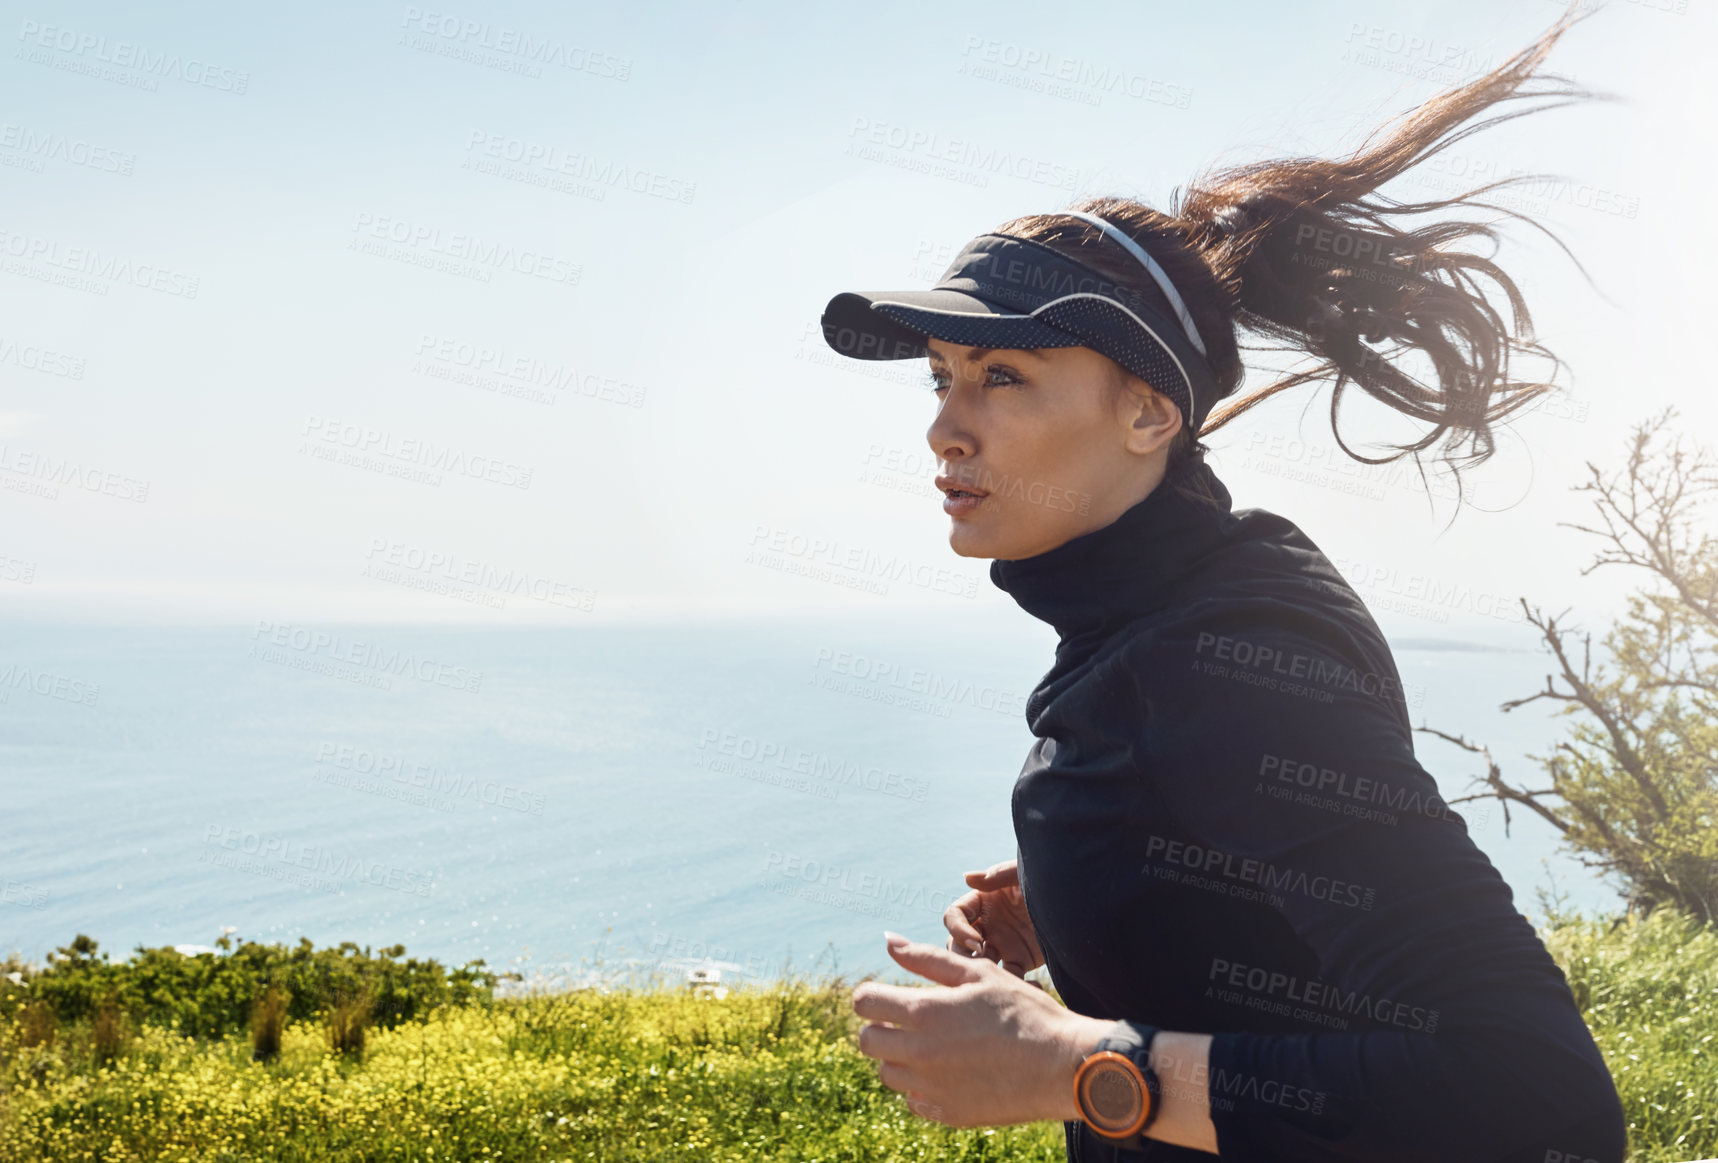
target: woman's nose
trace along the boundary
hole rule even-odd
[[[945,391],[936,416],[927,431],[927,441],[933,453],[944,459],[954,459],[973,451],[973,422],[967,408],[965,394],[961,392],[957,383]]]

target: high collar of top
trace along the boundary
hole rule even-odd
[[[1049,551],[1028,558],[991,561],[990,579],[1030,614],[1054,627],[1066,648],[1078,642],[1093,644],[1129,621],[1163,606],[1177,583],[1221,542],[1236,518],[1231,513],[1231,494],[1203,462],[1188,467],[1189,483],[1202,483],[1220,502],[1215,506],[1197,502],[1163,483],[1109,524],[1078,536]]]

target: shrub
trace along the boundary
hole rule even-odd
[[[36,1000],[25,1005],[21,1012],[19,1024],[19,1044],[23,1047],[37,1047],[52,1048],[56,1037],[56,1020],[53,1008],[46,1001]]]
[[[61,1024],[92,1018],[102,998],[116,993],[119,1005],[138,1021],[161,1025],[187,1037],[222,1038],[250,1033],[257,999],[271,987],[278,987],[285,1001],[284,1021],[314,1021],[341,997],[367,992],[371,998],[370,1019],[385,1028],[421,1018],[438,1007],[490,999],[495,978],[480,959],[450,971],[433,959],[406,958],[403,944],[374,951],[351,942],[317,949],[307,937],[293,946],[221,939],[216,943],[224,952],[182,955],[170,947],[138,948],[126,962],[112,962],[93,939],[80,933],[70,944],[57,950],[45,968],[30,975],[7,996],[47,1003]]]
[[[287,1013],[288,1003],[287,995],[279,986],[270,984],[257,1000],[253,1008],[251,1020],[251,1036],[253,1051],[253,1060],[271,1062],[278,1060]]]
[[[91,1022],[90,1039],[92,1060],[98,1065],[107,1065],[122,1054],[130,1038],[129,1024],[120,1003],[117,990],[110,990],[97,1005]]]
[[[287,1023],[277,1067],[257,1070],[239,1048],[145,1027],[122,1069],[94,1072],[86,1060],[0,1048],[0,1160],[147,1159],[181,1163],[214,1158],[363,1159],[384,1163],[451,1158],[526,1163],[596,1159],[696,1158],[707,1163],[768,1163],[789,1160],[945,1160],[949,1163],[1061,1163],[1063,1130],[1051,1121],[1011,1127],[958,1129],[922,1120],[879,1080],[876,1061],[857,1053],[850,981],[831,982],[735,988],[721,1001],[690,996],[679,982],[652,990],[592,988],[465,1007],[442,1007],[414,1022],[367,1029],[358,1063],[326,1053],[317,1023]],[[1618,1083],[1629,1125],[1631,1163],[1663,1163],[1718,1155],[1718,934],[1667,909],[1618,923],[1552,915],[1543,937],[1566,975]]]
[[[366,1031],[372,1012],[372,1000],[366,991],[355,996],[345,995],[338,997],[330,1008],[327,1017],[327,1029],[330,1048],[338,1054],[360,1057],[364,1051]]]

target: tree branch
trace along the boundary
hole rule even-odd
[[[1487,773],[1482,777],[1474,777],[1474,782],[1482,782],[1491,788],[1490,792],[1467,798],[1496,798],[1504,802],[1505,834],[1509,834],[1508,804],[1512,801],[1520,803],[1545,819],[1561,832],[1567,833],[1572,826],[1556,813],[1539,802],[1536,797],[1547,793],[1531,792],[1513,787],[1503,780],[1500,769],[1493,759],[1488,747],[1471,742],[1460,736],[1453,736],[1438,729],[1423,725],[1413,729],[1437,736],[1470,752],[1482,755],[1487,765]]]

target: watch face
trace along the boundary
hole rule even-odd
[[[1113,1060],[1095,1061],[1080,1076],[1076,1097],[1087,1123],[1100,1133],[1123,1139],[1139,1130],[1145,1119],[1147,1097],[1137,1068],[1120,1055],[1113,1055]]]

